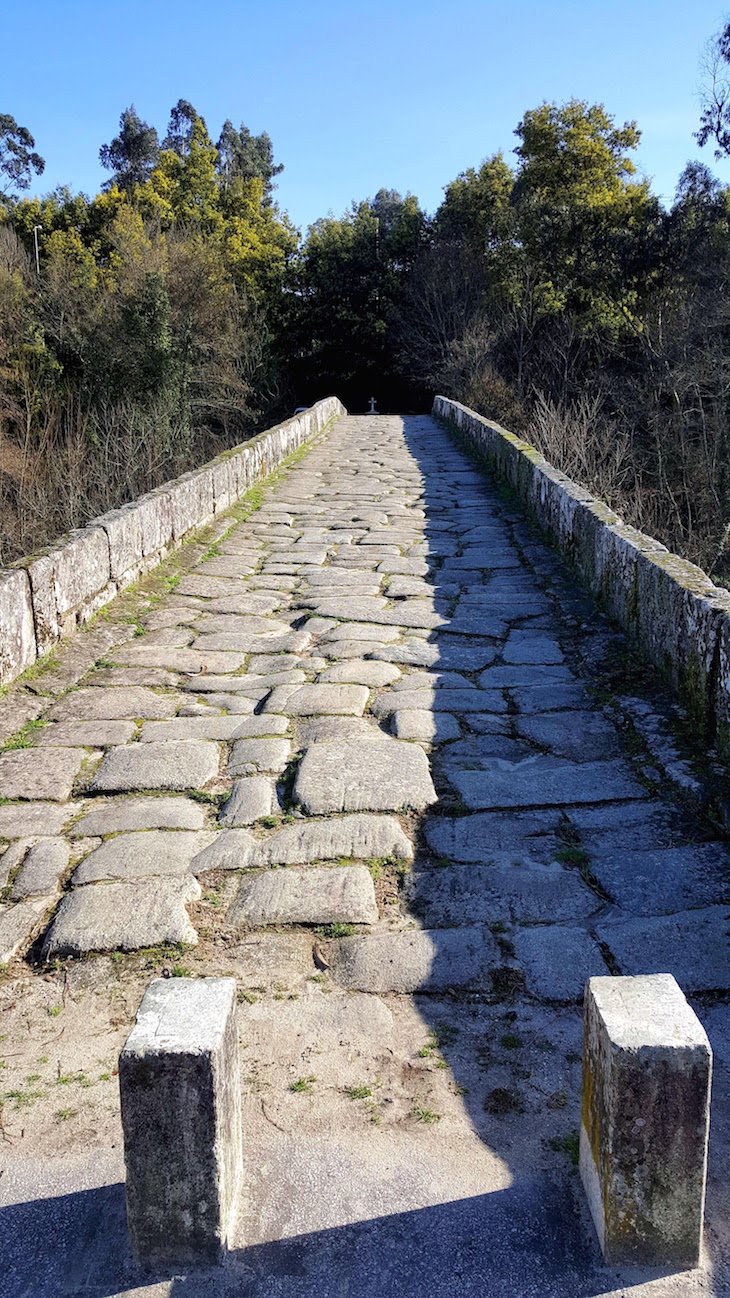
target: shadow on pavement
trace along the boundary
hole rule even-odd
[[[131,1288],[139,1296],[167,1295],[171,1298],[412,1298],[472,1295],[489,1298],[594,1298],[621,1285],[631,1285],[631,1277],[599,1267],[595,1250],[563,1189],[546,1178],[498,1192],[382,1217],[231,1252],[225,1266],[177,1277],[145,1274],[132,1267],[127,1250],[122,1184],[20,1204],[0,1210],[0,1252],[3,1262],[0,1290],[1,1298],[110,1298]],[[639,1278],[644,1283],[660,1274],[643,1271]]]

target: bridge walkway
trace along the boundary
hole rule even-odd
[[[195,1283],[161,1277],[135,1294],[240,1293],[263,1296],[423,1294],[578,1295],[726,1293],[728,1089],[728,854],[715,824],[703,813],[701,755],[682,750],[682,717],[519,510],[431,417],[345,417],[262,492],[258,509],[223,520],[214,540],[142,583],[129,627],[72,688],[48,694],[46,711],[0,755],[1,957],[10,961],[0,992],[3,1040],[0,1238],[9,1261],[0,1294],[32,1293],[30,1276],[86,1294],[133,1292],[122,1241],[119,1127],[114,1061],[149,977],[229,973],[238,979],[245,1072],[246,1185],[238,1251],[222,1274]],[[602,1268],[574,1167],[579,1111],[582,987],[590,974],[672,972],[698,1009],[717,1051],[706,1268],[685,1277],[632,1277]],[[63,1248],[48,1249],[36,1224],[57,1212]]]

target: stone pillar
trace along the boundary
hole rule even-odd
[[[241,1111],[237,1032],[235,1020],[236,994],[235,979],[198,979],[153,980],[145,993],[133,1028],[119,1059],[119,1076],[126,1170],[126,1198],[130,1243],[133,1256],[146,1267],[179,1267],[220,1261],[232,1228],[241,1163]]]
[[[672,975],[593,978],[588,981],[585,994],[580,1172],[606,1262],[687,1269],[699,1263],[704,1207],[712,1054],[706,1033]]]

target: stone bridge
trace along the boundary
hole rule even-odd
[[[263,1297],[481,1294],[499,1298],[729,1294],[728,1279],[728,854],[716,799],[723,775],[693,743],[686,717],[523,511],[434,417],[339,417],[315,434],[308,449],[163,562],[10,687],[0,709],[7,744],[0,755],[0,962],[0,1097],[0,1295],[241,1294]],[[582,990],[589,975],[672,972],[703,1019],[716,1052],[706,1265],[697,1273],[660,1277],[603,1268],[573,1164],[579,1119]],[[237,1251],[222,1274],[192,1282],[159,1275],[137,1289],[124,1250],[116,1057],[148,980],[160,972],[236,975],[245,1065],[246,1188]]]

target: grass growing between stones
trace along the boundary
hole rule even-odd
[[[321,927],[316,927],[315,932],[331,939],[343,938],[352,936],[356,930],[354,924],[345,922],[335,922]]]
[[[186,943],[164,944],[128,951],[120,949],[110,952],[110,958],[115,965],[126,959],[133,959],[138,961],[146,967],[150,965],[164,965],[172,961],[177,961],[195,948]]]
[[[60,664],[59,654],[57,650],[53,650],[39,658],[30,666],[23,671],[17,678],[17,683],[21,685],[34,682],[40,679],[47,673],[57,668]]]
[[[18,731],[9,737],[0,747],[0,752],[5,752],[29,748],[32,746],[31,740],[34,733],[44,727],[46,723],[43,719],[36,719],[28,722]]]

